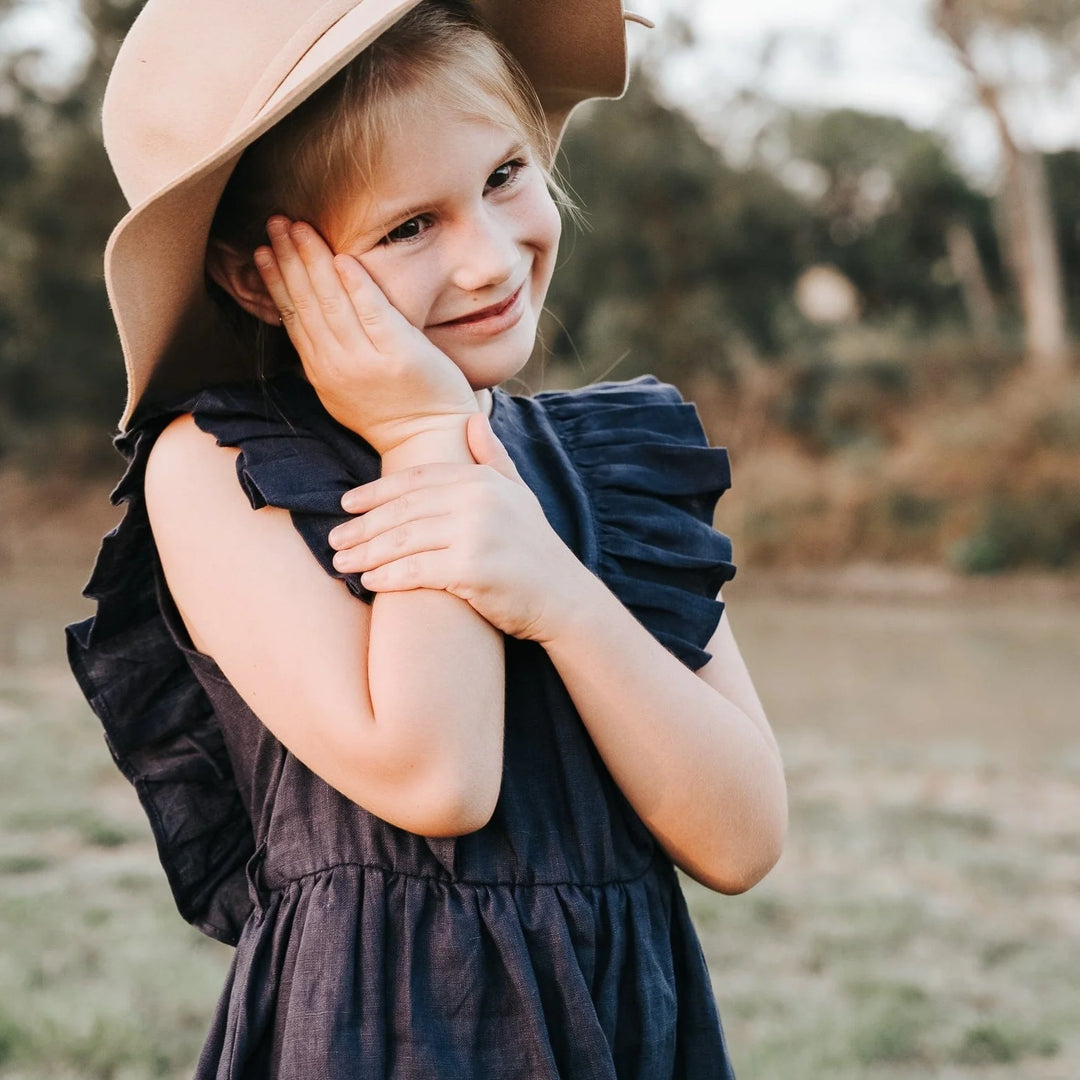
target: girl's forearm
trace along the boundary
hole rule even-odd
[[[610,773],[643,821],[676,863],[697,880],[723,893],[741,892],[755,884],[777,862],[783,843],[787,820],[786,788],[780,756],[764,715],[754,716],[708,684],[653,638],[598,578],[584,568],[561,588],[567,598],[542,641]]]
[[[368,684],[375,724],[404,737],[400,745],[420,744],[423,759],[441,762],[437,797],[447,808],[446,834],[469,832],[483,825],[492,813],[501,783],[504,716],[504,645],[502,635],[463,599],[443,590],[419,589],[376,593],[372,606],[368,653]],[[462,424],[459,431],[433,432],[382,455],[383,474],[435,461],[471,461]]]

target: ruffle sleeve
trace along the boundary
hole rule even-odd
[[[209,700],[168,629],[158,600],[156,556],[142,493],[147,455],[164,421],[117,438],[116,445],[128,460],[128,467],[111,500],[128,504],[123,520],[105,538],[84,595],[98,603],[96,615],[66,628],[68,657],[75,678],[103,726],[107,745],[120,769],[135,788],[152,827],[158,853],[181,915],[209,936],[234,945],[251,907],[245,875],[246,863],[255,850],[252,827],[233,774],[222,731]]]
[[[724,607],[716,592],[735,575],[730,539],[712,527],[718,497],[731,486],[727,450],[709,445],[694,404],[685,402],[677,388],[647,374],[629,381],[601,383],[570,391],[546,391],[534,396],[541,401],[586,488],[598,541],[598,575],[653,635],[694,671],[712,658],[706,647],[719,622]]]
[[[191,410],[198,427],[214,436],[220,445],[239,449],[236,465],[238,479],[254,510],[267,505],[289,510],[294,525],[315,558],[329,575],[344,581],[353,594],[370,604],[376,594],[362,585],[359,574],[342,574],[333,567],[333,550],[326,539],[332,528],[352,518],[340,508],[340,498],[348,489],[379,478],[381,468],[379,456],[371,446],[328,416],[309,383],[298,377],[280,376],[257,389],[245,386],[216,388],[202,393],[193,401]]]
[[[119,768],[134,786],[151,824],[159,855],[181,916],[211,937],[234,945],[252,906],[245,868],[255,849],[253,828],[234,775],[221,723],[167,620],[160,567],[143,496],[146,463],[156,438],[175,416],[187,412],[221,444],[238,448],[237,475],[254,509],[270,504],[286,509],[318,562],[330,573],[345,580],[352,592],[369,602],[374,594],[359,584],[359,576],[335,572],[326,535],[333,526],[348,519],[338,504],[343,491],[379,476],[379,456],[313,406],[314,392],[297,378],[283,389],[280,379],[261,387],[216,388],[149,417],[115,441],[128,466],[111,498],[114,504],[127,504],[124,518],[104,540],[84,595],[98,603],[95,615],[66,628],[68,659],[77,682],[103,726],[107,744]],[[290,419],[280,407],[279,392],[290,395]]]

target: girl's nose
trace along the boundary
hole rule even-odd
[[[473,292],[502,283],[511,277],[520,259],[517,243],[506,222],[484,208],[478,212],[457,232],[453,283],[463,291]]]

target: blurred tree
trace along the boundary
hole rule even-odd
[[[1001,151],[1002,177],[1000,198],[1003,247],[1016,284],[1023,314],[1030,362],[1035,368],[1054,371],[1067,367],[1069,355],[1064,288],[1043,156],[1027,147],[1008,105],[1011,77],[994,71],[996,58],[1008,52],[1009,41],[1038,39],[1053,79],[1067,79],[1075,69],[1080,50],[1080,3],[1070,0],[933,0],[932,11],[935,24],[947,40],[970,78],[978,100],[993,119]]]
[[[728,167],[687,116],[661,102],[646,71],[634,74],[628,96],[614,106],[597,102],[576,119],[566,137],[564,173],[583,209],[587,224],[585,236],[565,235],[561,263],[548,302],[563,328],[549,346],[559,361],[584,364],[583,378],[594,379],[619,368],[616,378],[652,370],[674,378],[703,368],[725,377],[733,376],[733,352],[743,343],[764,354],[778,347],[776,308],[790,304],[805,213],[798,199],[773,177],[756,170],[740,172]]]
[[[1056,218],[1055,232],[1058,238],[1064,272],[1067,299],[1074,333],[1080,337],[1080,149],[1046,155],[1046,169],[1051,202]]]
[[[123,367],[104,288],[101,256],[108,233],[126,210],[101,144],[99,113],[106,77],[121,39],[141,4],[135,0],[84,0],[81,10],[89,47],[85,64],[68,85],[59,89],[40,80],[40,59],[30,52],[0,53],[0,137],[3,153],[0,186],[5,208],[0,255],[0,280],[4,285],[0,311],[0,396],[5,404],[5,426],[9,431],[63,417],[111,426],[123,396]],[[17,11],[18,3],[2,0],[0,21]]]
[[[26,134],[16,115],[0,114],[0,205],[5,208],[0,218],[0,454],[4,449],[4,434],[12,427],[2,381],[3,375],[12,365],[12,350],[19,300],[21,249],[24,245],[24,233],[12,211],[14,195],[33,173],[33,163],[26,140]]]
[[[799,113],[780,119],[780,143],[789,159],[777,167],[793,175],[807,194],[813,217],[812,246],[803,256],[815,262],[836,265],[862,293],[864,315],[874,318],[910,311],[922,328],[966,314],[977,336],[994,336],[998,319],[990,283],[998,273],[989,198],[971,188],[951,164],[941,137],[931,132],[915,130],[898,118],[844,109],[820,114]]]

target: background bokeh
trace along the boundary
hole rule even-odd
[[[657,29],[631,28],[636,72],[625,100],[590,104],[575,116],[560,165],[584,221],[568,227],[537,354],[507,389],[520,393],[654,372],[694,400],[712,442],[729,447],[736,484],[718,506],[717,527],[733,535],[740,574],[728,590],[729,614],[783,746],[792,796],[791,840],[777,871],[748,895],[724,899],[688,883],[741,1078],[1074,1077],[1080,1075],[1080,674],[1080,119],[1080,4],[1075,0],[829,0],[813,8],[772,0],[724,14],[724,4],[642,2]],[[101,248],[124,208],[100,145],[99,97],[119,39],[141,5],[123,0],[0,0],[0,1075],[0,1079],[188,1076],[229,956],[183,924],[173,910],[134,796],[116,772],[63,662],[60,626],[87,612],[78,595],[100,535],[116,520],[106,498],[120,462],[108,443],[123,400],[122,363],[101,280]]]

